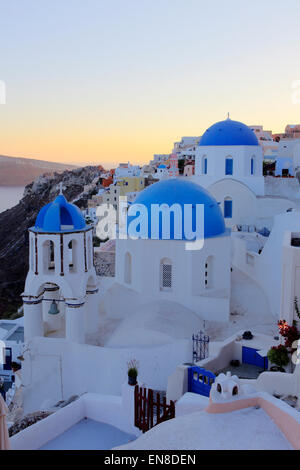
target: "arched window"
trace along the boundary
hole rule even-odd
[[[132,258],[130,253],[128,251],[125,255],[125,259],[124,274],[124,282],[128,284],[131,284],[132,272]]]
[[[233,161],[232,157],[226,157],[225,164],[225,175],[233,175]]]
[[[230,197],[226,197],[224,200],[224,218],[232,218],[233,205],[232,200]]]
[[[71,240],[68,245],[69,255],[69,271],[71,272],[75,272],[77,267],[76,265],[77,261],[77,244],[76,240]]]
[[[54,243],[53,241],[49,241],[49,269],[55,269],[55,256]]]
[[[251,161],[251,175],[254,175],[255,171],[255,158],[256,157],[252,156]]]
[[[32,236],[30,239],[30,268],[33,272],[34,268],[34,239]]]
[[[170,259],[166,258],[165,258],[161,260],[160,265],[160,286],[161,290],[168,290],[172,289],[172,263]]]
[[[92,238],[90,235],[88,238],[87,250],[88,248],[88,269],[90,269],[92,268],[93,260],[93,247]]]
[[[203,174],[207,174],[207,157],[205,156],[203,156],[202,161],[202,172]]]
[[[55,271],[55,249],[54,244],[52,240],[46,240],[43,244],[43,260],[44,272],[49,274]]]
[[[205,283],[205,288],[208,289],[212,288],[213,286],[213,256],[209,256],[206,261],[205,264],[205,277],[204,275]]]

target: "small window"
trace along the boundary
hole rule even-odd
[[[68,244],[68,249],[69,271],[71,272],[75,272],[76,270],[76,266],[77,248],[77,244],[76,240],[71,240]]]
[[[229,198],[224,200],[224,218],[232,218],[232,200]]]
[[[231,158],[226,158],[225,165],[225,174],[228,175],[233,175],[233,159]]]
[[[207,157],[205,157],[207,156],[203,157],[202,164],[202,173],[206,175],[207,173]]]
[[[252,157],[251,160],[251,175],[254,175],[254,157]]]
[[[55,254],[54,245],[53,241],[49,241],[49,262],[48,269],[50,270],[54,270],[55,268]]]
[[[168,259],[163,259],[161,262],[161,289],[164,290],[170,290],[172,287],[172,264],[170,260]]]
[[[205,269],[206,268],[204,277],[205,287],[207,289],[209,289],[213,287],[213,256],[209,256],[206,261],[205,265]]]
[[[69,267],[70,269],[73,268],[74,264],[73,257],[73,249],[72,240],[71,240],[68,245],[69,253]]]

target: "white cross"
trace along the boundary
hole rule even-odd
[[[63,182],[60,182],[59,185],[59,192],[60,190],[59,194],[62,195],[63,195],[63,190],[67,188],[63,186]]]

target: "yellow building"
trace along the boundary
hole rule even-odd
[[[136,194],[145,188],[145,177],[119,177],[115,184],[110,185],[108,190],[99,195],[94,195],[88,202],[88,208],[95,207],[101,204],[105,203],[113,205],[117,212],[117,218],[119,211],[119,197],[128,195],[128,201],[133,202],[136,196]]]
[[[120,187],[120,195],[123,196],[127,194],[125,193],[132,192],[138,192],[144,189],[145,187],[145,178],[143,177],[120,177],[122,178],[118,178],[116,182],[116,186]]]

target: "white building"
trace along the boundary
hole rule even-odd
[[[203,319],[222,321],[229,321],[230,275],[230,231],[226,230],[223,217],[216,201],[204,190],[196,184],[178,179],[170,179],[151,186],[140,193],[136,200],[134,205],[143,205],[148,211],[147,240],[142,234],[138,240],[129,238],[126,240],[118,239],[116,245],[116,282],[138,293],[145,303],[154,300],[170,300],[192,310]],[[193,204],[193,217],[195,217],[195,204],[204,204],[204,245],[202,249],[187,249],[187,240],[184,235],[183,227],[187,216],[184,215],[184,204]],[[151,224],[155,223],[154,217],[150,218],[152,206],[158,204],[162,210],[162,205],[166,205],[170,208],[177,204],[183,214],[182,226],[175,214],[170,220],[170,239],[163,239],[163,221],[159,226],[159,233],[155,238],[151,232]],[[180,233],[176,235],[178,228]]]
[[[264,179],[262,173],[262,165],[263,157],[262,150],[254,133],[249,127],[237,121],[229,119],[215,124],[206,130],[200,141],[196,151],[195,174],[200,185],[207,188],[216,182],[225,179],[236,180],[244,184],[257,195],[264,195]]]
[[[270,310],[275,318],[287,316],[291,318],[291,312],[293,312],[293,301],[295,296],[299,295],[297,286],[298,278],[297,279],[298,248],[291,245],[291,240],[298,237],[296,234],[300,232],[300,215],[299,211],[294,210],[275,216],[274,225],[268,238],[262,237],[257,238],[257,234],[244,234],[241,232],[234,232],[232,238],[233,246],[232,263],[233,267],[237,268],[260,286],[266,296]],[[284,288],[284,294],[281,293]],[[285,299],[281,302],[282,297]]]
[[[157,168],[157,170],[155,174],[154,175],[153,174],[154,178],[158,178],[160,180],[164,179],[169,177],[169,171],[168,167],[164,164],[160,164]]]
[[[115,169],[114,178],[114,182],[118,181],[119,178],[130,177],[136,177],[140,176],[141,172],[140,166],[136,165],[132,165],[128,162],[129,163],[121,163],[118,168]]]
[[[272,156],[277,154],[278,148],[278,142],[273,139],[272,131],[268,131],[263,129],[263,126],[259,125],[253,125],[249,127],[251,128],[251,129],[255,134],[263,150],[263,154],[266,159],[271,158],[272,158]]]
[[[296,321],[300,321],[297,311],[300,312],[300,231],[293,231],[287,230],[284,234],[283,242],[282,265],[282,276],[281,295],[280,318],[286,320],[290,326]]]
[[[189,179],[196,182],[207,189],[221,205],[227,227],[233,227],[237,225],[253,225],[259,230],[266,226],[271,229],[274,216],[296,206],[294,202],[282,197],[265,196],[265,182],[263,174],[263,152],[254,132],[247,125],[229,119],[212,125],[204,134],[200,140],[196,153],[195,174]]]
[[[153,156],[153,160],[151,160],[149,164],[153,166],[157,166],[161,163],[167,162],[169,159],[169,154],[154,154]]]
[[[177,154],[178,159],[191,160],[195,160],[196,151],[198,143],[199,143],[200,137],[188,137],[184,136],[186,137],[182,137],[181,141],[177,142],[174,143],[174,147],[172,153]]]

